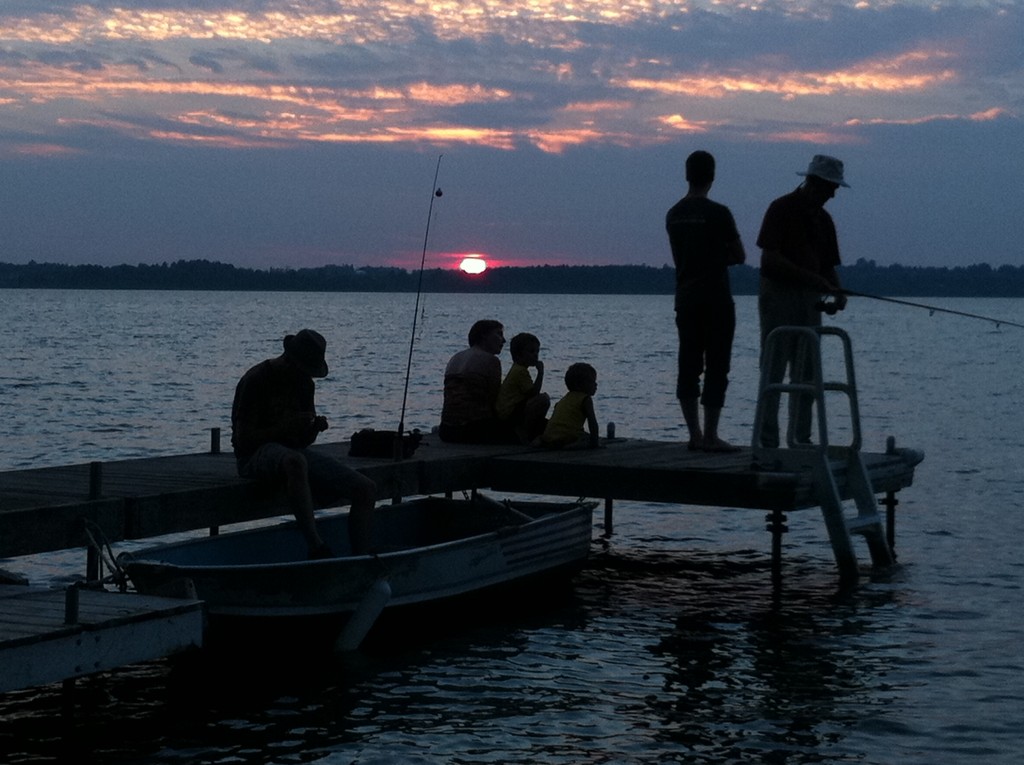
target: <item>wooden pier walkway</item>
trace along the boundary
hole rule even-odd
[[[785,512],[825,506],[820,459],[786,450],[756,456],[749,448],[725,455],[689,451],[685,444],[621,438],[603,439],[601,449],[542,451],[522,447],[452,445],[427,435],[413,456],[402,461],[347,457],[348,442],[313,446],[347,463],[376,481],[380,499],[481,490],[605,499],[605,533],[612,531],[612,502],[616,499],[719,508],[751,508],[771,513],[773,576],[778,576]],[[93,539],[111,543],[197,529],[204,529],[288,514],[280,489],[238,478],[233,455],[213,448],[206,453],[0,472],[0,559],[88,546]],[[76,624],[65,624],[64,591],[52,590],[43,595],[23,587],[9,587],[0,595],[0,691],[73,677],[171,653],[201,640],[201,605],[191,601],[130,600],[138,596],[81,589],[82,616]],[[890,447],[883,452],[859,454],[873,494],[887,495],[881,502],[889,508],[887,546],[893,541],[895,492],[912,485],[915,467],[924,456],[913,450]],[[841,458],[828,470],[831,493],[843,501],[857,493],[857,478]],[[832,539],[841,573],[857,566],[848,549],[844,554]],[[97,555],[82,573],[97,576]],[[877,516],[871,519],[876,530],[881,527]]]
[[[203,621],[202,604],[198,601],[158,598],[81,588],[65,590],[6,585],[0,587],[0,693],[68,680],[134,663],[162,658],[202,643]]]
[[[545,451],[513,446],[478,446],[447,444],[428,434],[412,457],[401,461],[347,457],[348,442],[322,444],[312,447],[338,458],[375,480],[381,499],[484,489],[537,494],[657,502],[721,508],[745,508],[786,512],[822,506],[814,464],[782,459],[754,464],[754,456],[749,448],[725,455],[688,451],[685,444],[633,439],[602,439],[602,449]],[[0,558],[87,546],[86,522],[96,525],[110,542],[226,525],[288,513],[279,490],[238,478],[232,453],[207,453],[0,472]],[[892,493],[910,486],[921,454],[907,448],[862,454],[875,494]],[[834,474],[840,493],[849,498],[845,472],[840,466]]]

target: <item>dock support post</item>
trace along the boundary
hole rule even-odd
[[[75,696],[76,678],[69,678],[62,681],[61,704],[62,725],[68,726],[73,722],[75,707]]]
[[[609,496],[605,498],[604,511],[604,536],[611,536],[613,532],[613,512],[614,498]],[[606,429],[607,439],[611,440],[615,438],[616,432],[616,427],[614,422],[608,422]]]
[[[100,580],[101,576],[100,568],[101,560],[99,551],[94,545],[90,544],[87,548],[86,554],[87,558],[86,563],[86,580],[90,582],[96,582]]]
[[[79,587],[77,583],[67,586],[65,593],[65,616],[64,623],[67,625],[73,625],[77,623],[79,619],[79,605],[80,601],[79,594]]]
[[[878,501],[880,505],[886,508],[886,534],[887,540],[893,560],[895,561],[896,557],[895,550],[895,522],[896,508],[899,502],[896,498],[896,492],[891,490],[886,492],[885,498]],[[895,440],[895,436],[889,436],[886,441],[886,454],[896,454]]]
[[[95,461],[90,463],[89,480],[89,492],[88,496],[89,500],[98,500],[102,495],[102,462]]]
[[[887,491],[884,499],[878,500],[879,504],[886,508],[886,534],[887,540],[893,560],[896,560],[895,545],[895,522],[896,508],[899,502],[894,491]]]
[[[98,581],[101,577],[101,563],[100,552],[95,545],[90,544],[87,548],[86,555],[86,580],[93,582]],[[102,495],[102,463],[94,460],[90,463],[89,478],[89,501],[99,500]]]
[[[771,576],[773,585],[777,587],[782,584],[782,535],[789,530],[786,524],[787,517],[781,510],[776,508],[766,516],[767,530],[772,533],[771,550]]]
[[[221,429],[218,427],[213,427],[210,431],[210,454],[221,454]]]
[[[79,620],[80,592],[77,581],[67,587],[65,593],[65,612],[64,623],[69,626],[77,624]],[[73,719],[75,706],[75,677],[63,679],[61,696],[62,718],[66,725]]]

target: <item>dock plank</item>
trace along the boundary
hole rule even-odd
[[[497,490],[515,490],[563,495],[571,495],[581,491],[588,496],[609,497],[617,499],[724,507],[791,508],[795,507],[795,494],[801,483],[797,476],[773,485],[763,483],[761,474],[751,468],[751,453],[747,450],[727,455],[690,452],[684,444],[664,444],[623,440],[609,443],[599,450],[565,450],[551,453],[539,452],[503,456],[493,459],[488,474],[491,487]]]

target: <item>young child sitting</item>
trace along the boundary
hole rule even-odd
[[[543,383],[544,363],[539,359],[540,340],[531,333],[519,333],[512,338],[509,347],[513,363],[501,385],[496,402],[496,413],[499,420],[508,424],[523,443],[528,443],[542,433],[547,422],[545,418],[550,404],[549,395],[541,392]],[[536,380],[531,377],[529,367],[537,369]]]
[[[586,422],[589,433],[588,447],[596,449],[599,445],[598,426],[592,400],[597,388],[597,372],[591,365],[584,363],[573,363],[565,373],[565,382],[569,392],[555,405],[550,419],[543,433],[533,444],[547,448],[559,448],[573,445],[581,441],[584,436],[583,426]]]

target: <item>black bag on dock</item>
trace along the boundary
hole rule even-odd
[[[351,435],[349,456],[358,457],[406,458],[411,457],[419,445],[423,435],[417,430],[400,434],[396,431],[380,430],[365,428]],[[400,444],[395,442],[400,438]]]

